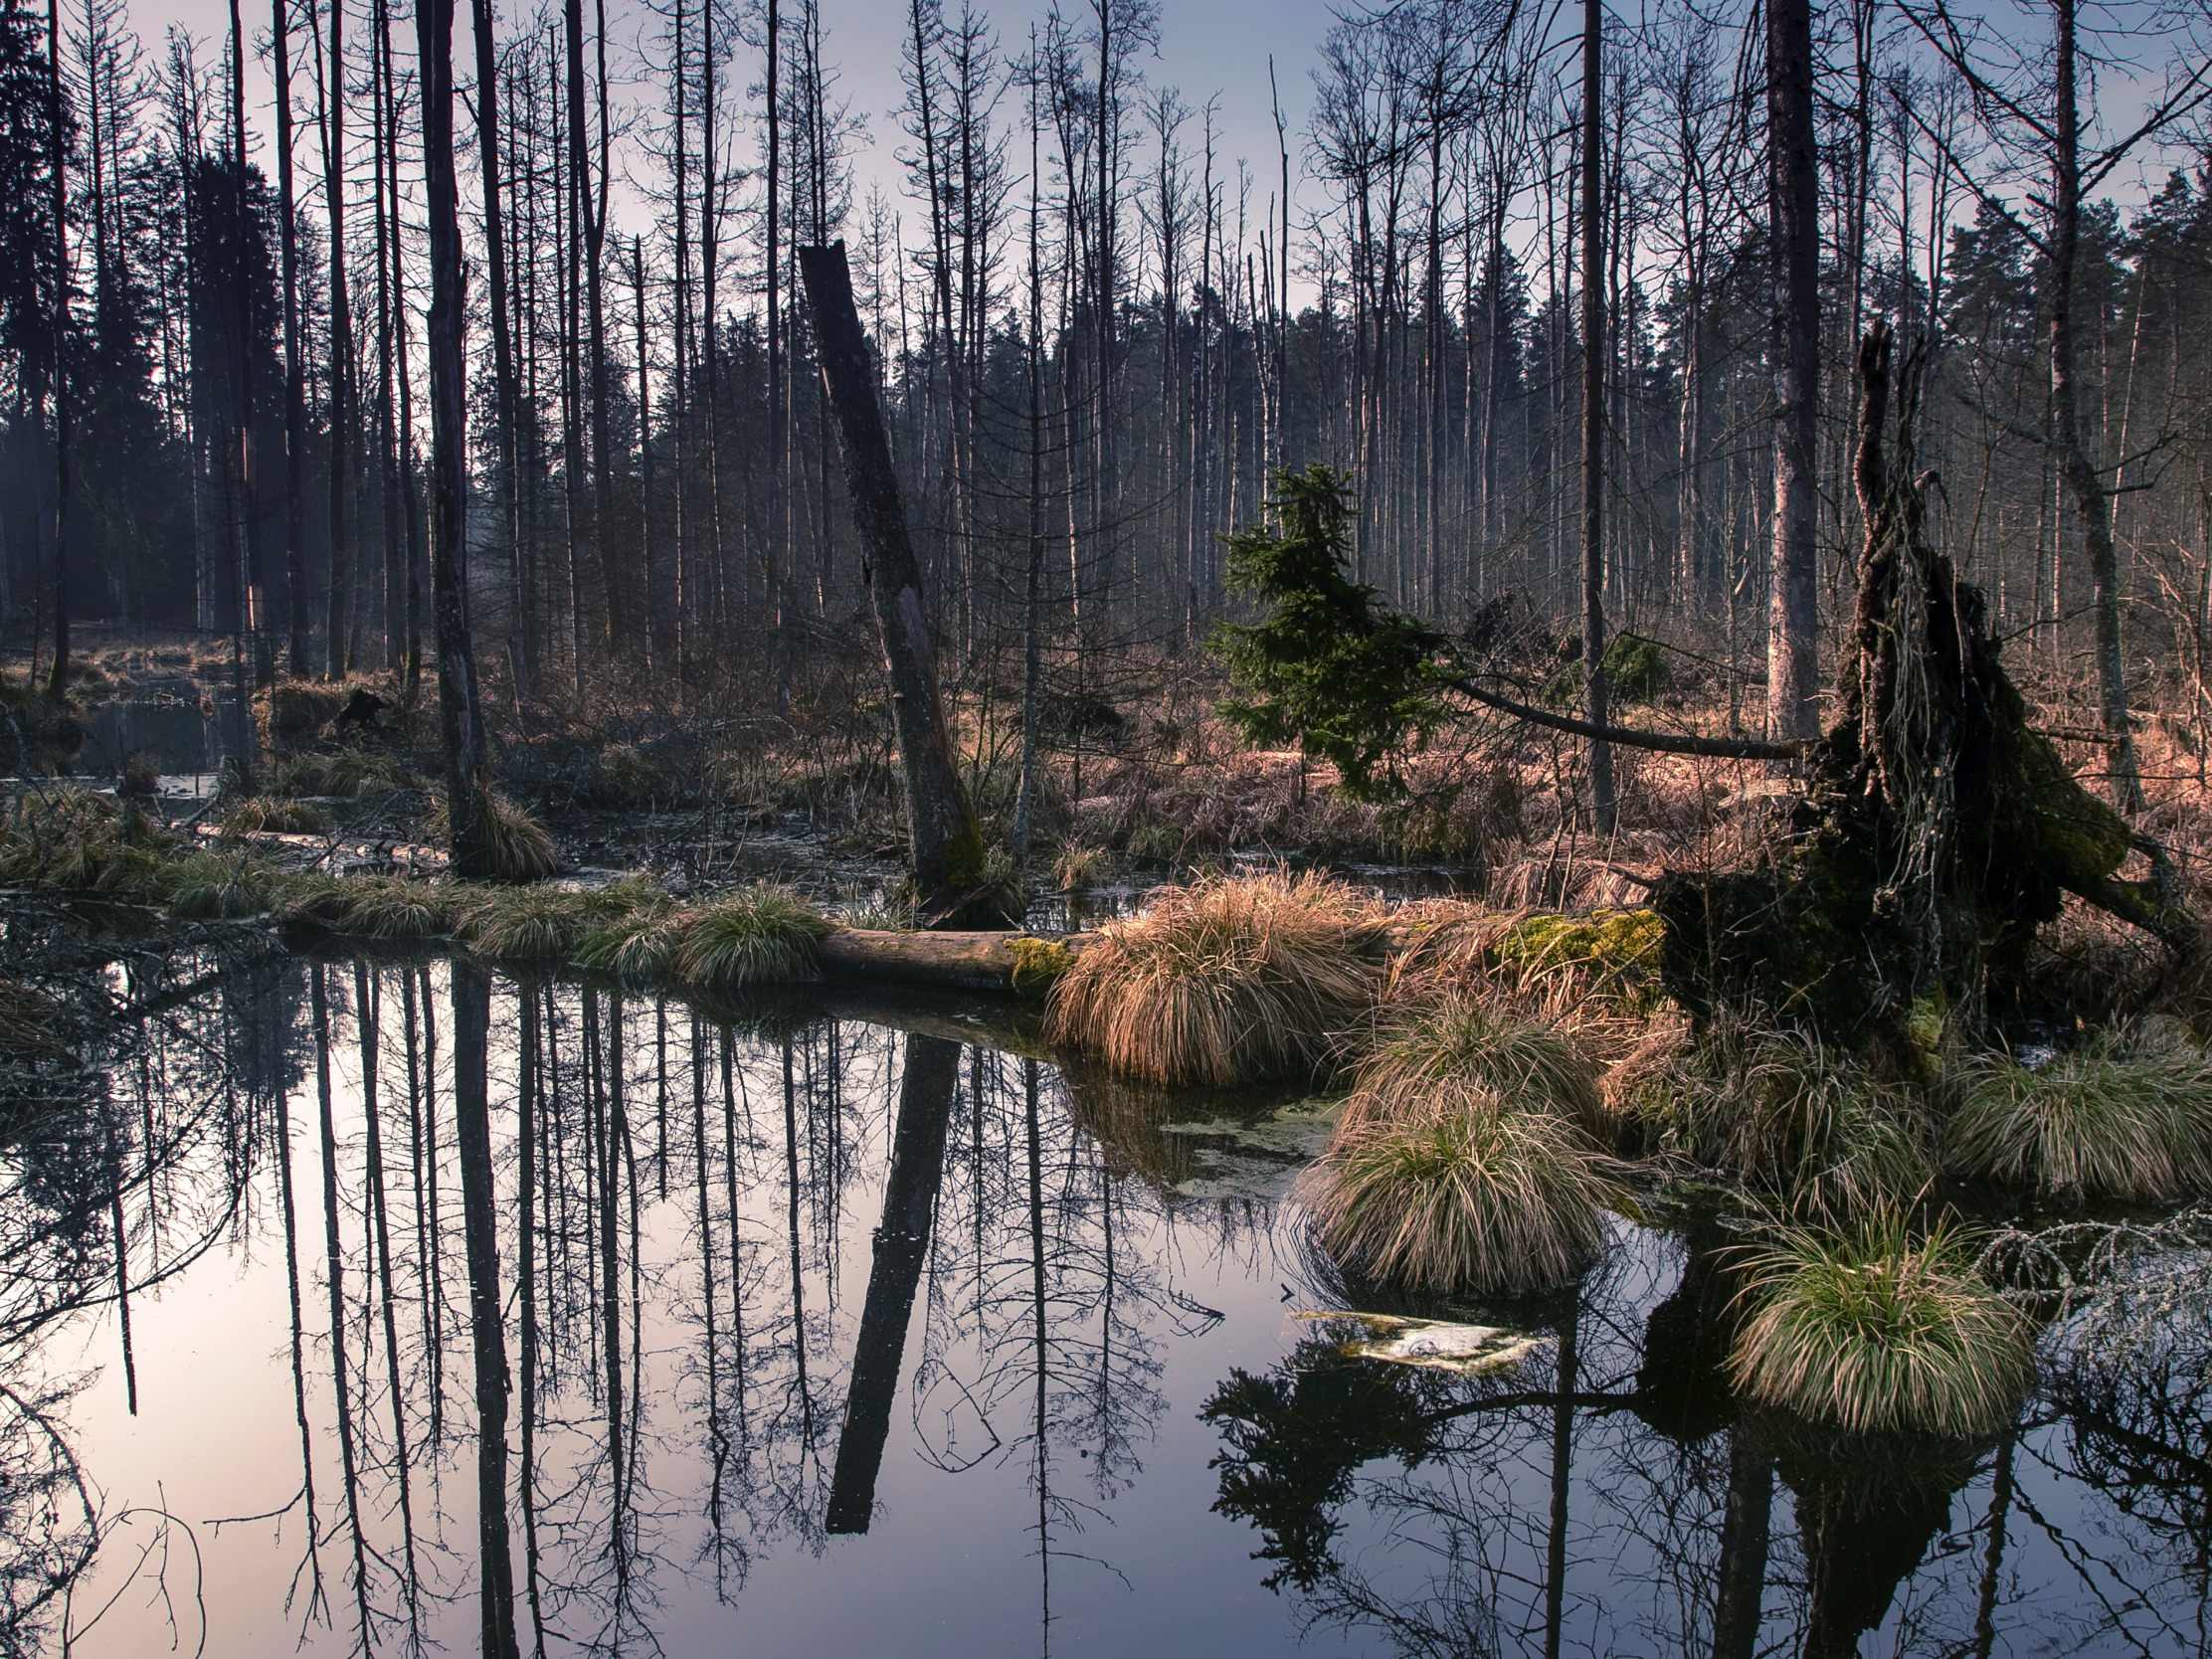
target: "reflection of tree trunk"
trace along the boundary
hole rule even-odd
[[[1722,1533],[1713,1646],[1714,1659],[1751,1659],[1759,1630],[1768,1548],[1773,1466],[1772,1459],[1739,1423],[1730,1430],[1730,1473]]]
[[[815,1444],[811,1385],[808,1375],[804,1307],[804,1285],[800,1227],[800,1193],[792,1042],[788,1036],[782,1042],[783,1097],[787,1155],[788,1234],[793,1306],[793,1346],[801,1405],[803,1450],[810,1458]]]
[[[734,1080],[733,1042],[726,1027],[719,1032],[719,1045],[723,1106],[725,1202],[728,1219],[732,1308],[732,1369],[736,1389],[737,1443],[742,1457],[746,1447],[746,1364],[741,1251],[737,1181],[736,1106]]]
[[[312,1438],[305,1397],[303,1317],[298,1265],[296,1208],[292,1173],[287,1090],[279,1084],[273,1092],[276,1110],[280,1196],[291,1334],[291,1359],[296,1420],[300,1435],[302,1463],[302,1494],[307,1517],[308,1561],[311,1575],[310,1612],[324,1601],[319,1559],[319,1534],[312,1473]]]
[[[440,1162],[436,1128],[437,1058],[437,1027],[429,969],[418,969],[423,1029],[423,1060],[422,1069],[424,1199],[427,1204],[424,1221],[429,1247],[426,1260],[427,1282],[423,1288],[428,1307],[427,1339],[429,1356],[431,1401],[429,1436],[435,1446],[443,1437],[443,1319],[444,1309],[438,1181]]]
[[[477,1493],[482,1650],[487,1659],[518,1659],[506,1499],[506,1425],[509,1385],[498,1278],[495,1201],[488,1122],[486,1047],[490,985],[481,970],[461,958],[452,964],[456,1124],[461,1166],[477,1416]]]
[[[606,1038],[594,1043],[598,1030],[598,993],[585,992],[587,1053],[598,1087],[588,1089],[587,1102],[596,1100],[597,1112],[591,1135],[596,1173],[595,1192],[600,1262],[601,1352],[614,1521],[612,1541],[618,1580],[627,1582],[628,1569],[622,1512],[627,1473],[624,1452],[624,1391],[619,1230],[618,1142],[612,1126],[613,1113],[620,1110],[619,1094],[609,1088],[605,1064]]]
[[[1839,1466],[1827,1482],[1801,1490],[1797,1508],[1811,1597],[1802,1659],[1855,1659],[1863,1636],[1881,1624],[1900,1584],[1919,1567],[1929,1544],[1948,1522],[1950,1489],[1940,1484],[1908,1484],[1892,1471],[1856,1475]]]
[[[1023,1060],[1023,1070],[1034,1354],[1034,1382],[1033,1463],[1037,1502],[1038,1551],[1040,1567],[1040,1625],[1047,1634],[1050,1626],[1049,1597],[1048,1375],[1048,1350],[1040,1129],[1038,1106],[1038,1064],[1033,1060]]]
[[[406,1587],[411,1645],[420,1645],[419,1578],[412,1519],[411,1468],[405,1419],[405,1400],[398,1353],[378,1094],[378,990],[362,963],[355,961],[356,1021],[361,1054],[363,1110],[366,1133],[368,1195],[384,1334],[406,1570]]]
[[[876,1481],[898,1382],[912,1305],[927,1252],[930,1226],[940,1183],[952,1101],[957,1083],[961,1046],[943,1039],[909,1036],[881,1225],[877,1231],[828,1511],[827,1530],[831,1533],[865,1533],[872,1511]]]
[[[1993,1647],[1994,1620],[2005,1548],[2010,1505],[2013,1492],[2013,1463],[2018,1425],[2008,1424],[2001,1440],[1995,1466],[1983,1579],[1978,1600],[1973,1651],[1977,1659],[1988,1659]]]
[[[525,989],[520,995],[520,1092],[517,1159],[518,1214],[517,1237],[518,1286],[521,1326],[520,1386],[520,1472],[518,1491],[524,1531],[525,1590],[531,1613],[535,1653],[543,1659],[544,1625],[538,1578],[538,1551],[534,1481],[537,1349],[538,1345],[534,1233],[536,1116],[543,1090],[539,1059],[539,992]]]
[[[1547,1560],[1545,1652],[1548,1659],[1558,1659],[1563,1632],[1565,1581],[1567,1567],[1567,1541],[1570,1491],[1574,1393],[1578,1372],[1579,1291],[1561,1330],[1554,1413],[1552,1496]]]
[[[342,1243],[340,1234],[336,1147],[331,1100],[329,1024],[324,967],[318,963],[310,969],[310,994],[315,1046],[327,1263],[327,1276],[334,1396],[340,1442],[342,1474],[354,1566],[353,1575],[360,1644],[366,1649],[369,1643],[369,1616],[356,1461],[345,1354]]]
[[[696,1211],[700,1245],[707,1432],[711,1451],[711,1473],[707,1511],[713,1537],[718,1596],[723,1590],[723,1542],[721,1496],[728,1449],[721,1423],[716,1317],[715,1249],[710,1211],[705,1104],[705,1060],[702,1026],[694,1014],[690,1031]]]
[[[115,1278],[120,1340],[126,1386],[128,1414],[137,1416],[138,1396],[130,1319],[128,1273],[128,1237],[123,1201],[124,1179],[122,1153],[111,1116],[105,1121],[106,1161],[108,1167],[109,1220],[115,1255]],[[150,1141],[146,1149],[149,1165],[151,1161]]]

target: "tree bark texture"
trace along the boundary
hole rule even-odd
[[[1604,406],[1605,328],[1602,195],[1602,0],[1584,0],[1583,96],[1580,142],[1582,394],[1581,459],[1581,501],[1582,658],[1585,675],[1585,715],[1588,726],[1601,731],[1608,723],[1603,597],[1605,573],[1603,530],[1605,413]],[[1610,836],[1616,825],[1610,742],[1594,736],[1587,743],[1593,816],[1596,833]]]
[[[1810,0],[1769,0],[1767,8],[1767,88],[1773,406],[1774,507],[1768,656],[1768,725],[1771,738],[1811,738],[1819,732],[1816,540],[1818,500],[1817,409],[1819,336],[1818,243],[1819,216]]]
[[[459,875],[482,875],[488,870],[482,834],[484,749],[464,574],[465,431],[463,343],[465,292],[454,152],[452,35],[454,0],[417,0],[416,12],[421,69],[432,294],[427,320],[432,438],[430,509],[433,592],[453,867]]]
[[[956,769],[938,687],[935,653],[925,615],[919,565],[912,547],[877,398],[868,348],[853,299],[844,244],[840,241],[828,247],[803,247],[797,252],[813,317],[825,392],[836,416],[854,518],[867,558],[869,585],[880,632],[908,797],[913,873],[918,912],[934,926],[959,910],[982,877],[985,852],[975,814]]]

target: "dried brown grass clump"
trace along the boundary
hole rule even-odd
[[[560,866],[560,852],[550,833],[530,814],[489,788],[481,793],[477,827],[477,851],[481,857],[483,878],[517,884],[536,881],[554,873]],[[451,841],[451,815],[443,799],[432,808],[428,828],[432,838]]]
[[[1401,1013],[1379,1032],[1376,1047],[1361,1068],[1344,1119],[1349,1126],[1422,1115],[1431,1097],[1458,1083],[1477,1082],[1517,1109],[1552,1113],[1595,1131],[1608,1130],[1599,1069],[1565,1022],[1540,1016],[1530,1010],[1461,993]]]
[[[1335,1054],[1335,1036],[1374,1007],[1382,980],[1374,952],[1382,928],[1375,908],[1341,882],[1317,875],[1267,871],[1207,877],[1186,887],[1160,889],[1142,916],[1109,924],[1052,988],[1048,1027],[1053,1039],[1099,1054],[1116,1073],[1161,1084],[1223,1086],[1266,1078],[1311,1075]]]
[[[1603,1251],[1605,1212],[1620,1201],[1619,1190],[1601,1171],[1597,1149],[1574,1123],[1549,1110],[1518,1110],[1477,1077],[1451,1076],[1434,1085],[1401,1115],[1347,1122],[1329,1150],[1300,1183],[1319,1241],[1341,1265],[1390,1284],[1428,1293],[1468,1289],[1519,1293],[1571,1282]]]

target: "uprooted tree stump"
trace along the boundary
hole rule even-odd
[[[1900,379],[1894,476],[1884,451],[1891,420],[1892,333],[1880,325],[1862,342],[1856,485],[1866,527],[1855,613],[1840,666],[1838,720],[1810,744],[1645,731],[1591,723],[1519,700],[1474,661],[1479,645],[1377,604],[1376,590],[1347,576],[1351,481],[1322,465],[1275,474],[1274,527],[1228,538],[1230,586],[1262,603],[1261,621],[1214,634],[1239,693],[1219,706],[1249,741],[1276,747],[1291,739],[1338,766],[1341,789],[1366,800],[1404,792],[1397,763],[1425,734],[1470,716],[1470,703],[1561,733],[1663,752],[1802,765],[1809,787],[1779,847],[1760,868],[1667,874],[1650,899],[1665,926],[1660,968],[1668,991],[1702,1022],[1720,1006],[1751,1007],[1856,1044],[1898,1034],[1915,1001],[1931,996],[2000,1014],[2029,1004],[2028,947],[2070,892],[2188,953],[2200,937],[2161,850],[2076,781],[2003,669],[1982,597],[1930,537],[1927,502],[1936,478],[1913,475],[1912,433],[1923,364],[1912,353]],[[2148,879],[2124,880],[2120,871],[2135,850],[2149,857]]]
[[[2162,853],[2078,782],[2048,739],[2030,727],[2026,703],[2002,666],[1981,591],[1958,578],[1949,556],[1931,541],[1927,520],[1934,475],[1912,476],[1912,425],[1922,366],[1916,351],[1903,366],[1895,427],[1899,463],[1893,475],[1884,453],[1894,345],[1884,324],[1862,342],[1856,487],[1866,529],[1855,614],[1839,672],[1839,719],[1807,753],[1808,787],[1783,847],[1765,866],[1737,873],[1668,873],[1650,896],[1666,927],[1660,967],[1669,992],[1702,1018],[1718,1004],[1753,1005],[1846,1037],[1872,1036],[1902,1020],[1915,1000],[1932,995],[2001,1011],[2027,1001],[2028,949],[2038,927],[2057,918],[2069,892],[2184,950],[2193,949],[2197,927],[2182,905]],[[2151,855],[2150,879],[2122,880],[2120,870],[2137,848]]]

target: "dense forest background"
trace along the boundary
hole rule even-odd
[[[944,677],[959,696],[1017,686],[1031,638],[1055,692],[1080,708],[1194,643],[1228,606],[1218,534],[1259,516],[1271,468],[1326,459],[1359,478],[1355,565],[1389,601],[1486,642],[1556,636],[1582,603],[1584,365],[1600,374],[1601,597],[1613,629],[1657,635],[1720,676],[1733,728],[1769,725],[1768,656],[1807,645],[1774,597],[1776,571],[1811,570],[1822,639],[1847,623],[1860,526],[1850,474],[1854,344],[1886,317],[1920,381],[1916,465],[1940,475],[1941,535],[1988,598],[2016,669],[2111,715],[2113,694],[2178,715],[2202,754],[2212,614],[2212,139],[2205,124],[2207,14],[2123,6],[2077,20],[2071,1],[1953,14],[1932,0],[1841,0],[1810,15],[1818,310],[1811,541],[1775,524],[1788,379],[1773,32],[1755,8],[1660,3],[1604,19],[1594,135],[1585,133],[1581,20],[1501,0],[1423,0],[1344,11],[1313,64],[1313,119],[1254,164],[1222,154],[1205,94],[1147,79],[1160,19],[1148,0],[1091,0],[1005,25],[971,0],[883,8],[904,63],[900,196],[857,184],[860,142],[813,0],[673,0],[622,19],[578,1],[497,15],[478,0],[456,28],[468,308],[467,585],[493,704],[791,715],[852,693],[872,650],[864,575],[795,271],[799,245],[845,240],[928,581]],[[8,1],[0,20],[0,627],[50,676],[57,624],[224,642],[259,678],[390,670],[416,684],[429,624],[423,159],[413,23],[384,0],[286,0],[208,35],[141,40],[119,0]],[[249,107],[242,56],[275,77],[275,108]],[[610,92],[614,36],[648,72]]]

